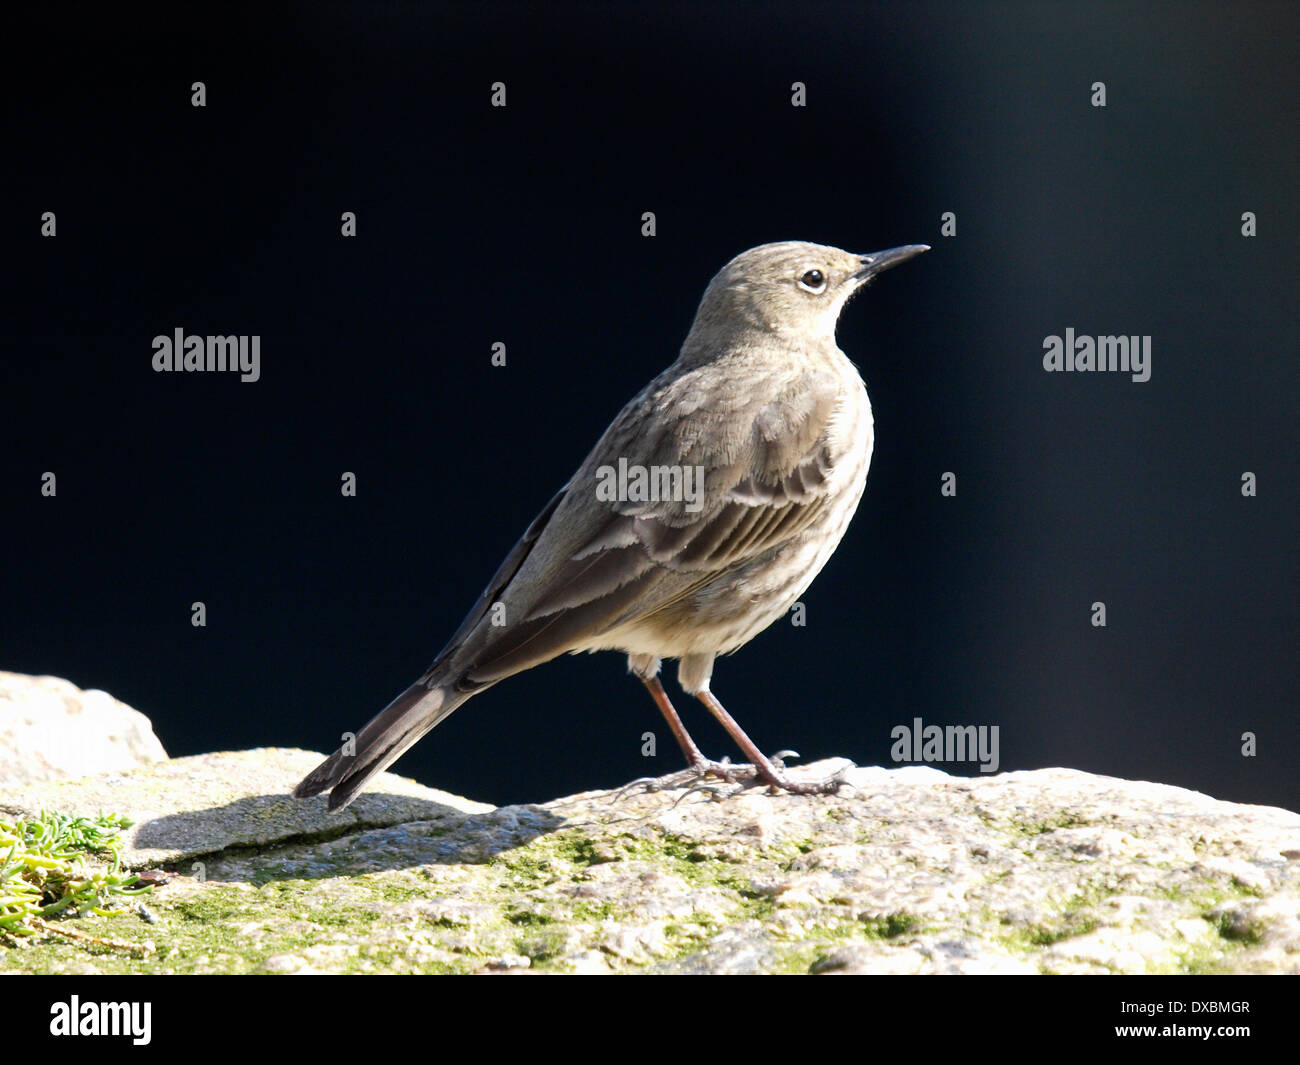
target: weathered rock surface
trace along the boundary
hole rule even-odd
[[[0,672],[0,795],[13,795],[31,783],[80,777],[99,772],[123,770],[168,758],[147,717],[101,690],[82,690],[63,678]]]
[[[217,854],[234,847],[260,846],[438,817],[448,813],[480,813],[495,808],[430,788],[385,772],[350,807],[338,814],[326,814],[325,803],[294,800],[287,792],[322,760],[320,755],[296,749],[266,748],[177,758],[132,770],[28,787],[21,796],[0,797],[0,817],[11,819],[49,809],[72,814],[120,813],[135,823],[123,834],[122,863],[132,870],[165,865],[184,869],[184,859]]]
[[[147,958],[87,953],[74,944],[45,943],[0,954],[5,969],[72,972],[628,972],[1001,973],[1300,972],[1300,814],[1223,802],[1183,789],[1056,769],[967,779],[920,767],[849,770],[850,787],[830,797],[775,795],[751,788],[717,801],[704,791],[631,789],[581,794],[534,806],[483,808],[387,775],[342,816],[325,815],[323,799],[297,804],[284,793],[320,756],[296,751],[257,751],[192,758],[176,777],[155,767],[46,789],[35,799],[72,813],[107,808],[137,817],[130,853],[137,861],[162,861],[188,874],[198,860],[205,880],[183,875],[146,899],[153,925],[135,916],[77,919],[77,926],[107,936],[153,941],[158,951]],[[819,777],[837,767],[824,762],[801,771]]]

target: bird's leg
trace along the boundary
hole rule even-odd
[[[756,771],[750,765],[728,765],[707,759],[689,735],[657,676],[646,676],[637,674],[646,686],[667,722],[690,767],[690,775],[695,776],[713,776],[732,782],[752,780]]]
[[[833,794],[845,783],[838,775],[816,782],[791,782],[756,746],[706,686],[693,693],[724,727],[752,765],[757,778],[770,785],[794,794]]]
[[[650,694],[666,720],[674,736],[688,763],[693,766],[705,760],[703,754],[690,736],[670,700],[660,680],[656,676],[642,679]]]

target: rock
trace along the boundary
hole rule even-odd
[[[34,783],[80,777],[99,772],[125,770],[168,758],[147,717],[101,690],[81,690],[65,679],[0,672],[0,793],[9,794]]]
[[[101,811],[122,814],[135,823],[123,835],[122,863],[135,870],[168,862],[186,870],[185,859],[206,857],[239,847],[259,847],[287,841],[441,817],[447,813],[487,812],[494,807],[431,789],[390,773],[381,774],[364,794],[340,814],[327,814],[324,800],[302,801],[291,798],[290,789],[322,760],[320,754],[294,749],[267,748],[178,758],[132,770],[26,788],[19,801],[0,799],[0,814],[16,817],[32,816],[43,809],[87,815]]]
[[[342,815],[325,815],[323,799],[295,803],[284,794],[320,756],[306,752],[272,750],[215,755],[44,788],[39,799],[72,813],[102,808],[138,817],[129,852],[138,861],[168,861],[186,872],[199,860],[205,880],[183,875],[149,896],[152,926],[133,915],[87,919],[99,935],[151,937],[159,952],[147,958],[81,953],[73,943],[39,942],[6,961],[17,971],[73,971],[89,963],[104,972],[220,972],[1101,973],[1300,972],[1300,814],[1223,802],[1184,789],[1057,769],[970,778],[952,777],[928,767],[850,769],[847,786],[834,796],[772,795],[762,789],[648,790],[585,793],[542,804],[493,808],[443,795],[387,774]],[[792,769],[794,776],[824,777],[842,763]]]

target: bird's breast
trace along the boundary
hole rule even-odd
[[[670,608],[622,628],[615,643],[605,643],[633,653],[646,653],[666,658],[705,653],[726,653],[737,649],[788,612],[820,572],[841,541],[861,499],[874,445],[874,428],[869,398],[855,371],[827,427],[825,442],[832,461],[823,499],[813,519],[794,536],[741,565],[726,570]]]

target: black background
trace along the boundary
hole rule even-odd
[[[1224,798],[1297,807],[1296,220],[1299,16],[1295,5],[905,4],[686,6],[320,5],[104,17],[79,8],[13,26],[4,84],[2,487],[5,560],[0,602],[0,667],[103,688],[148,714],[171,755],[273,744],[331,750],[427,666],[521,531],[572,471],[624,401],[674,358],[708,278],[736,252],[768,240],[807,239],[863,252],[921,241],[935,250],[887,275],[844,314],[838,340],[862,370],[876,411],[877,447],[864,501],[845,541],[806,596],[807,627],[778,623],[716,669],[713,689],[761,746],[886,764],[895,724],[999,724],[1004,770],[1056,765],[1188,786]],[[532,801],[678,768],[681,759],[649,699],[613,653],[556,660],[472,700],[395,767],[427,783],[491,802]],[[1152,335],[1152,379],[1043,372],[1043,338],[1072,326],[1080,333]],[[152,337],[175,330],[262,336],[262,378],[152,372]],[[710,754],[735,753],[693,700],[677,697],[689,727]],[[958,497],[940,498],[940,473],[958,474]],[[341,472],[357,472],[359,496],[340,497]],[[643,731],[658,733],[659,757],[640,757]],[[358,237],[340,237],[341,212],[357,212]],[[58,237],[40,237],[41,212],[57,213]],[[191,602],[207,603],[208,627],[190,626]],[[40,497],[42,472],[58,474],[57,498]],[[505,110],[488,106],[496,80],[509,87]],[[641,212],[657,213],[658,236],[640,236]],[[1259,236],[1241,236],[1241,212],[1257,213]],[[807,108],[790,106],[792,82],[807,83]],[[190,106],[191,82],[206,83],[207,108]],[[508,366],[490,366],[492,342],[508,344]],[[1258,498],[1240,495],[1245,470],[1258,474]],[[1244,731],[1258,734],[1258,757],[1240,756]],[[1091,107],[1092,82],[1106,83],[1108,107]],[[942,212],[956,212],[957,236],[939,235]],[[1108,627],[1090,625],[1095,600],[1107,603]]]

